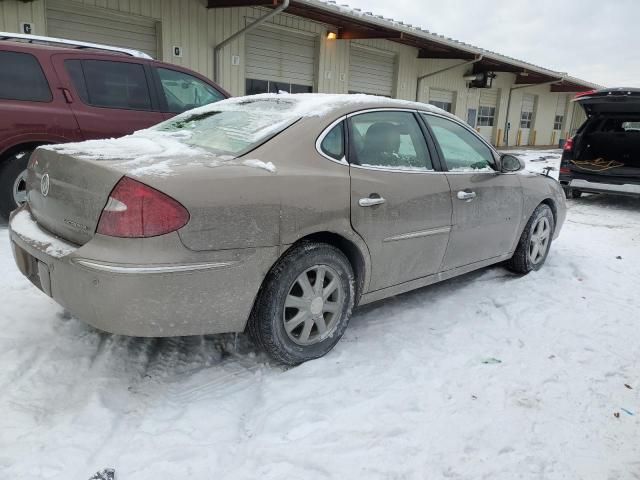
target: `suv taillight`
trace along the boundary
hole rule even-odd
[[[163,193],[142,183],[125,176],[116,185],[112,191],[100,217],[96,232],[100,234],[116,237],[137,238],[154,237],[175,231],[184,226],[189,220],[189,213],[180,203]]]
[[[566,152],[570,152],[573,150],[574,142],[572,137],[569,137],[566,141],[563,150]]]

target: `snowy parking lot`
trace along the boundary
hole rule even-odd
[[[587,195],[568,201],[568,219],[542,270],[520,278],[497,266],[361,308],[356,313],[342,341],[328,356],[288,370],[271,363],[241,335],[156,339],[127,338],[102,333],[67,315],[19,274],[11,257],[6,226],[0,226],[0,479],[87,479],[101,468],[115,468],[119,480],[184,479],[482,479],[640,479],[640,198]],[[559,151],[529,151],[523,154],[532,170],[558,165]]]

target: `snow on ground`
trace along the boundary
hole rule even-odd
[[[640,479],[640,340],[638,283],[640,267],[640,199],[591,195],[570,202],[567,224],[542,270],[520,278],[497,266],[358,309],[341,343],[326,357],[289,370],[272,364],[241,336],[228,335],[165,339],[137,339],[105,334],[63,314],[60,308],[18,274],[11,258],[6,227],[0,229],[0,479],[87,479],[97,470],[114,467],[120,480],[183,479],[443,479]]]

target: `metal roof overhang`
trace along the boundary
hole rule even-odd
[[[474,65],[474,73],[487,72],[504,72],[516,74],[515,84],[523,85],[528,84],[532,85],[548,83],[557,78],[558,81],[550,86],[551,92],[581,92],[600,87],[597,85],[570,77],[563,73],[557,72],[466,44],[398,22],[392,21],[381,17],[317,0],[291,0],[286,13],[335,27],[337,39],[385,39],[413,47],[418,48],[418,58],[427,59],[450,59],[471,60],[483,54],[483,59]],[[283,2],[276,0],[207,0],[207,8],[224,8],[250,6],[257,6],[274,8]]]

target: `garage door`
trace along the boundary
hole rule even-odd
[[[436,89],[430,88],[429,93],[429,104],[433,105],[451,113],[453,111],[454,97],[454,92],[450,91]]]
[[[313,34],[305,34],[277,28],[270,28],[260,27],[246,35],[246,68],[245,73],[247,81],[246,88],[247,94],[251,94],[270,91],[275,92],[282,90],[293,93],[312,92],[315,78],[316,54],[316,46],[317,36]]]
[[[350,50],[349,73],[349,93],[364,93],[392,97],[395,72],[395,55],[391,53],[376,52],[372,50],[355,46],[351,46]]]
[[[97,43],[138,50],[147,53],[154,58],[158,58],[156,23],[154,19],[127,14],[112,13],[104,9],[85,7],[58,0],[48,0],[47,5],[47,30],[49,36],[74,40]]]
[[[497,89],[484,89],[480,91],[479,98],[479,102],[477,128],[480,134],[489,142],[494,142],[494,134],[496,122],[497,109],[499,94]]]
[[[523,94],[520,123],[520,140],[518,145],[529,145],[530,143],[530,132],[533,125],[535,104],[536,96],[529,94]],[[533,141],[536,139],[531,139]]]
[[[568,95],[560,95],[557,100],[556,110],[555,114],[554,123],[554,130],[558,130],[558,131],[562,130],[564,123],[565,114],[567,105]]]

